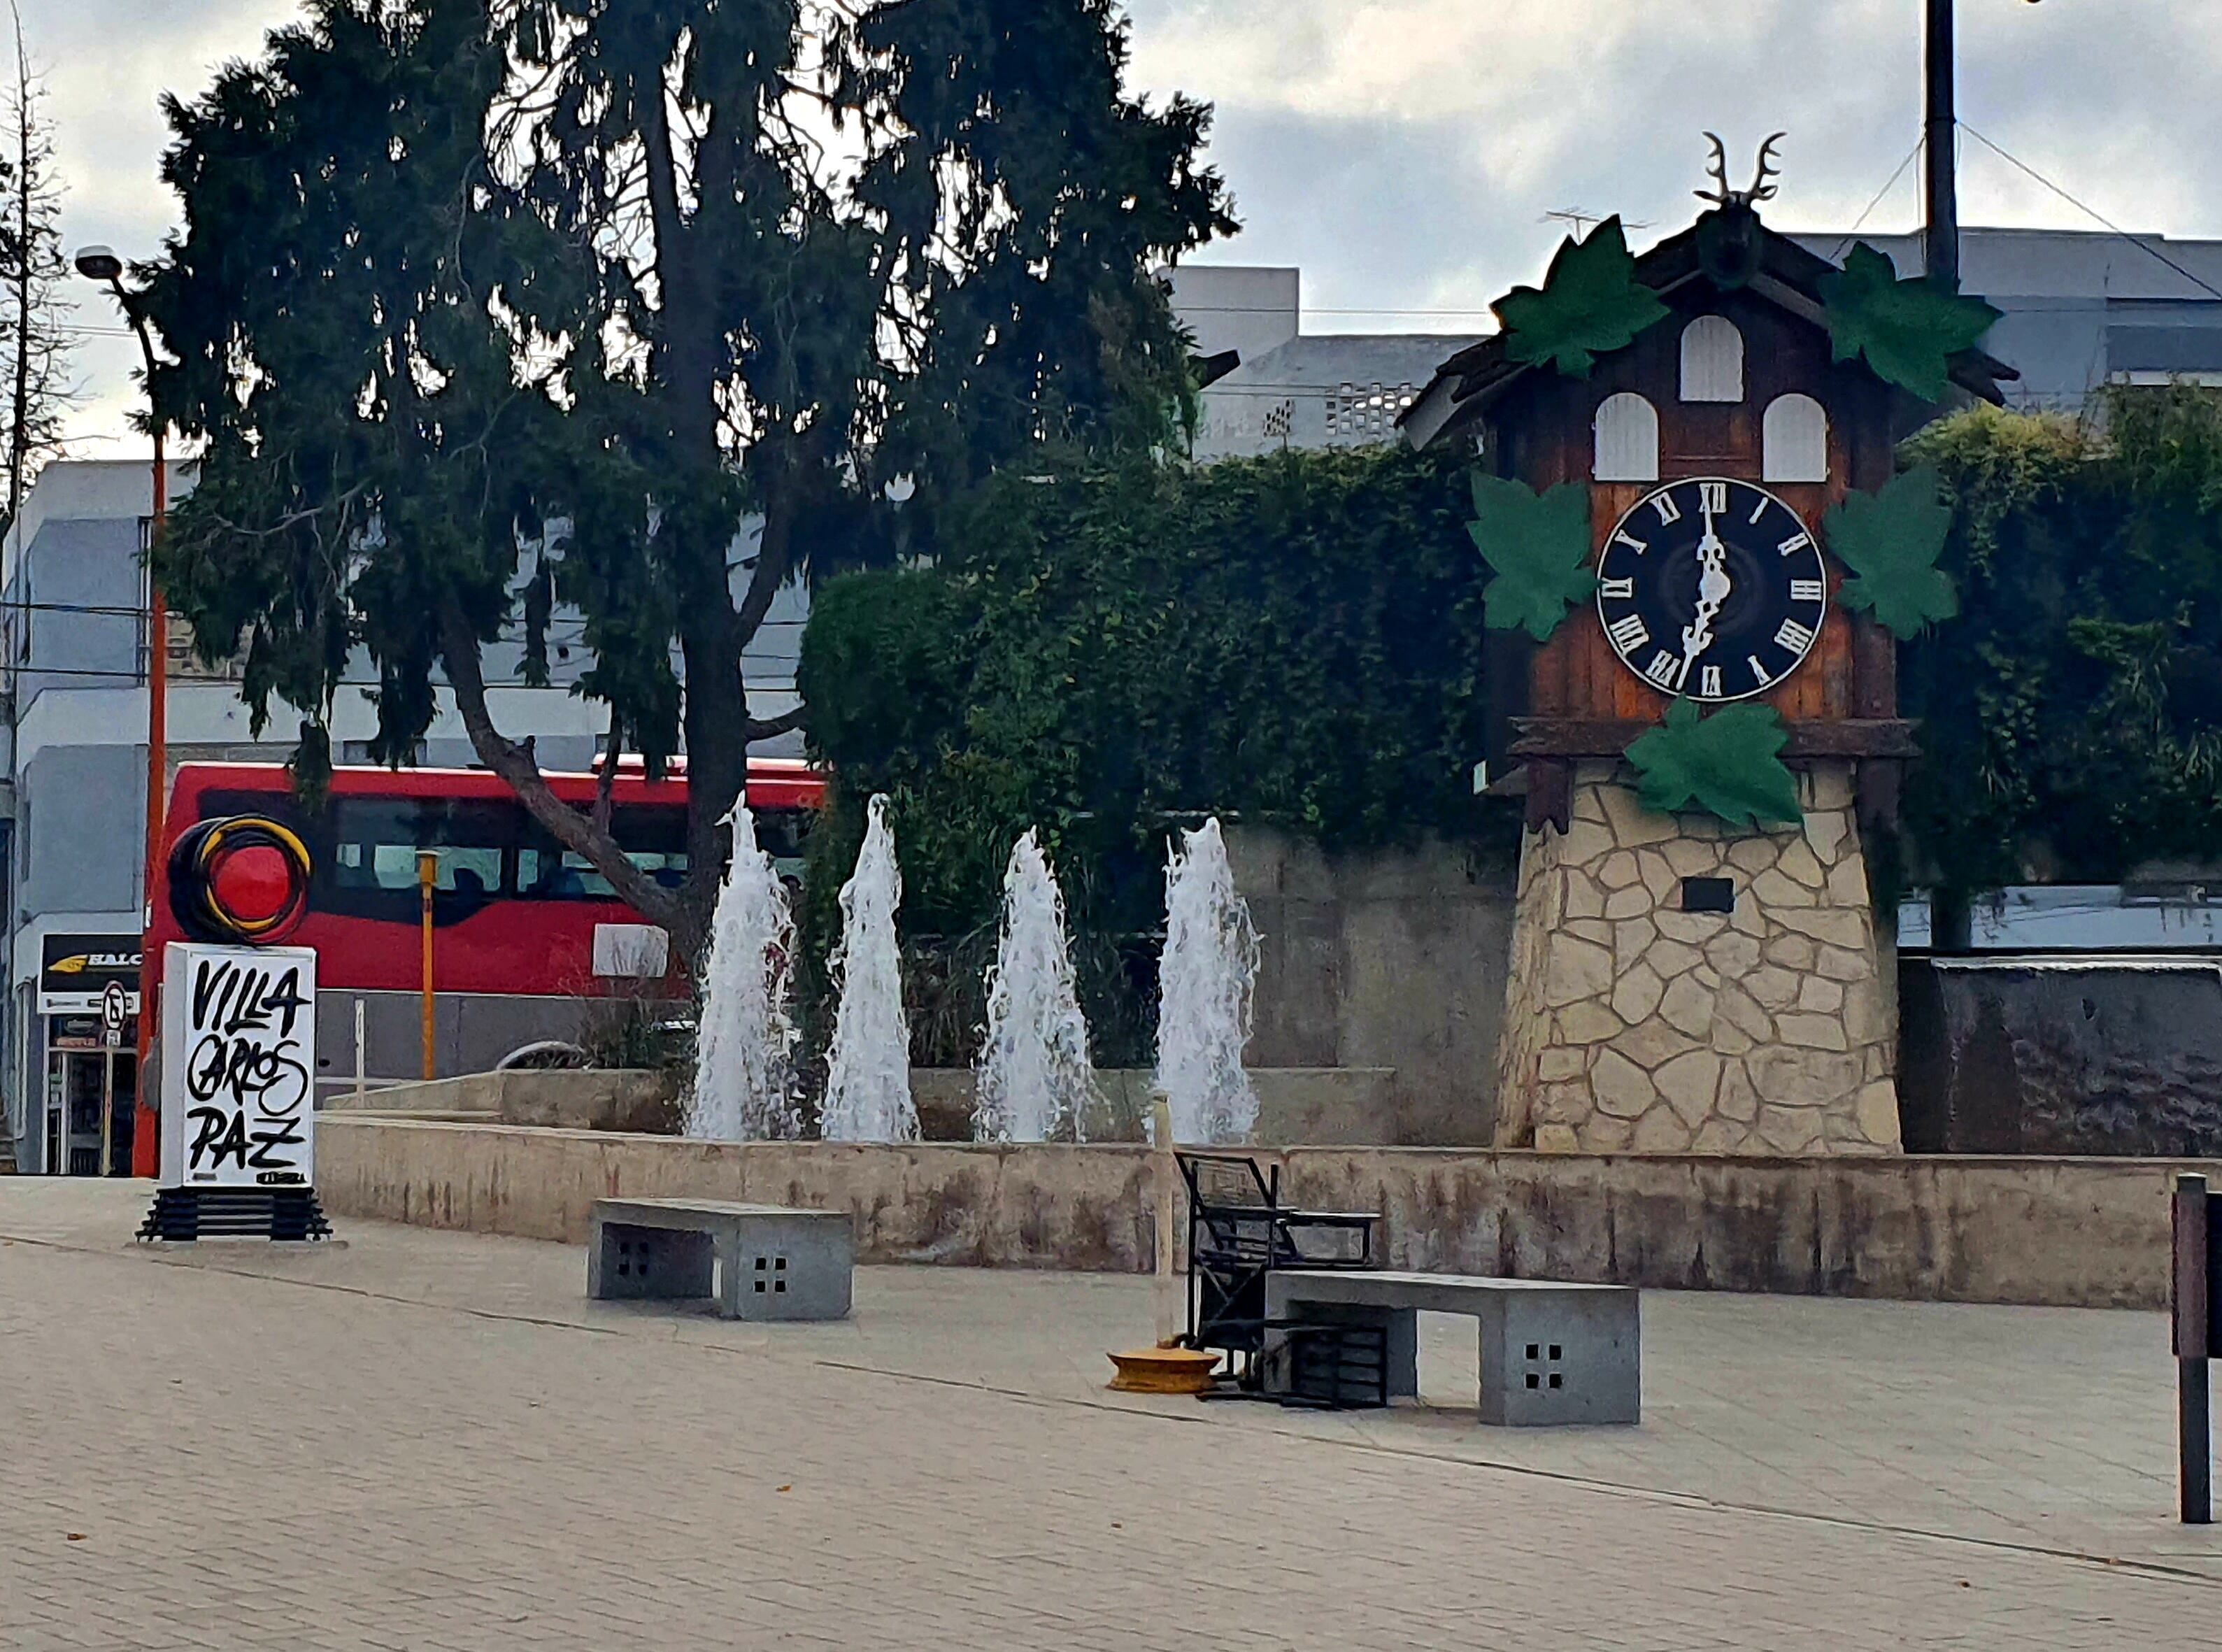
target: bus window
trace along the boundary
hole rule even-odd
[[[583,856],[564,849],[528,817],[518,855],[516,888],[526,898],[612,901],[619,899],[608,882]],[[662,889],[675,889],[683,883],[692,861],[686,847],[687,820],[683,808],[662,806],[618,807],[612,813],[612,832],[630,859]],[[802,838],[811,818],[807,810],[778,808],[763,810],[756,817],[759,845],[771,857],[776,875],[791,884],[799,882],[803,868]]]
[[[338,798],[330,810],[329,849],[323,863],[320,908],[362,916],[403,918],[413,914],[417,889],[417,857],[421,850],[435,857],[435,890],[470,902],[506,894],[507,844],[515,839],[515,809],[500,805],[467,800],[422,798]]]
[[[606,878],[583,856],[571,851],[530,847],[518,851],[518,891],[527,898],[614,900],[618,898]],[[649,875],[652,882],[668,889],[676,889],[683,881],[689,862],[685,851],[666,852],[633,850],[627,857]]]
[[[300,832],[310,845],[316,871],[317,908],[355,911],[360,915],[413,915],[417,887],[417,857],[421,848],[436,857],[435,890],[473,898],[508,893],[504,857],[518,833],[518,806],[471,800],[393,797],[341,797],[312,815],[304,814],[291,795],[280,792],[212,791],[202,797],[201,818],[240,813],[269,814]],[[374,912],[362,902],[381,896],[406,897],[409,914]],[[322,897],[341,895],[340,908]]]
[[[526,898],[612,901],[619,899],[610,883],[583,855],[562,848],[550,835],[528,820],[518,856],[517,889]],[[691,861],[685,847],[686,818],[683,808],[659,807],[615,809],[612,820],[612,832],[631,862],[662,888],[675,889],[682,883]]]
[[[789,808],[768,808],[756,813],[756,830],[760,848],[771,857],[775,875],[792,886],[799,886],[804,867],[803,838],[813,817],[807,810]]]
[[[343,840],[336,845],[332,858],[336,887],[384,890],[414,890],[418,887],[417,848],[407,844],[384,842],[368,844]],[[501,851],[489,846],[441,845],[426,850],[436,860],[435,889],[474,895],[500,893],[502,887]]]

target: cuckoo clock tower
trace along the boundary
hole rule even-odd
[[[1896,715],[1895,637],[1949,611],[1949,585],[1932,565],[1945,520],[1932,478],[1895,475],[1895,443],[1956,391],[1994,398],[2001,367],[1970,348],[1995,311],[1938,287],[1902,280],[1868,248],[1840,267],[1765,228],[1755,210],[1772,192],[1769,144],[1750,190],[1729,188],[1717,142],[1713,205],[1691,229],[1635,258],[1614,220],[1561,248],[1547,283],[1498,302],[1504,330],[1447,361],[1404,422],[1415,442],[1461,443],[1478,452],[1474,540],[1491,565],[1492,708],[1503,725],[1493,768],[1524,782],[1527,815],[1497,1092],[1497,1145],[1586,1152],[1855,1153],[1898,1150],[1894,984],[1879,941],[1863,842],[1867,828],[1890,822],[1916,731]]]

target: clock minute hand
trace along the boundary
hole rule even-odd
[[[1679,681],[1685,681],[1697,659],[1712,644],[1710,624],[1734,588],[1725,565],[1725,546],[1713,529],[1711,511],[1704,512],[1705,532],[1697,549],[1702,572],[1698,584],[1697,609],[1692,624],[1683,630],[1684,659]]]

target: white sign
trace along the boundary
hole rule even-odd
[[[662,927],[650,925],[596,923],[592,939],[592,970],[597,977],[654,979],[664,976],[669,969],[669,936]]]
[[[313,1181],[313,1071],[316,1029],[316,953],[306,947],[259,948],[173,942],[165,947],[162,982],[162,1185],[193,1187],[308,1187]]]

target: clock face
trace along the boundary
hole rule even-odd
[[[1598,568],[1598,614],[1612,648],[1625,664],[1660,691],[1706,701],[1734,700],[1765,691],[1796,669],[1812,648],[1826,612],[1827,583],[1819,546],[1798,513],[1773,494],[1750,483],[1726,479],[1689,479],[1661,486],[1627,512],[1604,547]]]

